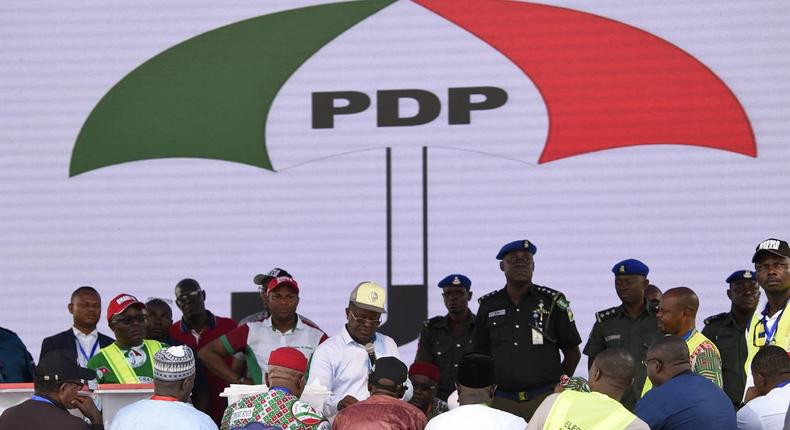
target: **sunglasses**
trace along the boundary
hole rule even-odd
[[[379,319],[375,319],[377,320],[371,319],[359,318],[352,312],[354,311],[349,311],[350,314],[354,321],[359,324],[371,326],[376,327],[380,325],[381,324],[381,320]]]

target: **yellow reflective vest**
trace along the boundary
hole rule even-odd
[[[746,337],[748,355],[745,362],[745,370],[747,375],[751,375],[751,363],[754,357],[761,347],[766,345],[766,328],[762,321],[763,316],[763,312],[755,311],[747,328]],[[768,344],[779,346],[786,350],[790,349],[790,315],[786,316],[784,307],[780,315],[774,335]],[[769,327],[773,327],[772,323],[768,323]]]
[[[543,428],[547,430],[581,429],[588,430],[623,430],[637,417],[630,412],[617,401],[603,394],[595,392],[585,393],[570,390],[566,390],[559,395],[550,410]]]

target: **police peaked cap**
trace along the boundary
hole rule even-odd
[[[756,280],[756,274],[754,271],[744,270],[734,271],[726,280],[726,283],[731,283],[738,280]]]
[[[501,260],[509,253],[514,251],[521,250],[525,250],[534,256],[537,251],[536,245],[528,240],[518,240],[509,243],[503,246],[500,250],[496,256],[496,259]]]
[[[615,275],[636,275],[647,276],[649,272],[648,266],[640,261],[635,259],[627,259],[617,263],[613,266],[612,271]]]
[[[449,287],[462,287],[467,289],[471,289],[471,280],[467,277],[461,274],[451,274],[442,279],[438,284],[438,287],[442,288]]]

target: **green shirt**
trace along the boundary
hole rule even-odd
[[[744,367],[748,352],[745,333],[746,326],[739,327],[728,311],[705,319],[702,333],[715,344],[719,351],[721,356],[723,380],[723,388],[725,392],[735,405],[739,405],[743,397],[746,381],[746,375]]]
[[[153,355],[143,343],[141,345],[125,349],[119,348],[138,377],[140,383],[148,384],[153,383]],[[101,384],[116,384],[120,382],[118,377],[114,374],[104,353],[109,346],[104,348],[90,359],[87,364],[87,368],[96,370],[97,374],[97,382]],[[167,347],[167,345],[160,342],[160,347]]]

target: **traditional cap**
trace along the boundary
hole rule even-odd
[[[520,250],[526,250],[534,256],[537,251],[536,245],[528,240],[518,240],[509,243],[503,246],[497,254],[496,259],[501,260],[509,253],[513,251]]]
[[[790,257],[790,247],[786,241],[778,239],[771,238],[763,241],[757,246],[754,254],[751,262],[755,264],[760,254],[767,252],[783,257]]]
[[[141,302],[135,297],[129,294],[125,293],[121,293],[113,298],[109,303],[107,313],[107,318],[110,322],[114,316],[119,314],[125,311],[129,307],[133,305],[137,305],[144,309],[145,309],[145,304]]]
[[[392,385],[390,384],[379,384],[380,379],[387,379],[394,382],[394,386],[402,385],[407,380],[407,368],[405,364],[395,357],[388,356],[379,358],[376,361],[370,376],[370,381],[379,385]]]
[[[408,376],[411,377],[417,375],[421,375],[426,377],[437,383],[439,382],[441,372],[439,368],[435,364],[428,362],[416,361],[409,367]]]
[[[96,379],[96,371],[89,369],[80,367],[68,351],[64,349],[57,349],[49,352],[42,357],[35,369],[36,377],[45,381],[71,381],[80,380],[84,383],[89,380]]]
[[[449,287],[462,287],[467,289],[471,289],[471,280],[467,277],[461,274],[451,274],[442,279],[438,284],[438,287],[442,288]]]
[[[301,373],[306,373],[308,362],[304,354],[292,347],[282,347],[274,350],[270,353],[268,361],[268,366],[278,366],[294,370]]]
[[[457,380],[458,384],[472,388],[484,388],[495,384],[494,360],[492,356],[488,354],[479,352],[472,352],[464,355],[459,363]]]
[[[636,275],[647,276],[649,272],[648,266],[638,260],[634,259],[627,259],[617,263],[613,266],[612,271],[615,275]]]
[[[386,301],[386,290],[375,283],[370,281],[366,281],[357,285],[352,291],[349,300],[360,308],[380,313],[386,313],[385,303]]]
[[[179,345],[159,350],[154,357],[154,379],[162,381],[179,381],[187,378],[195,373],[196,368],[194,355],[190,347],[183,345]]]
[[[727,284],[740,280],[745,280],[756,281],[756,274],[754,271],[744,270],[740,270],[732,273],[726,280]]]
[[[297,282],[292,278],[288,276],[279,276],[281,277],[272,278],[268,283],[266,289],[267,294],[279,287],[283,286],[287,286],[291,288],[298,294],[299,292],[299,288]]]

